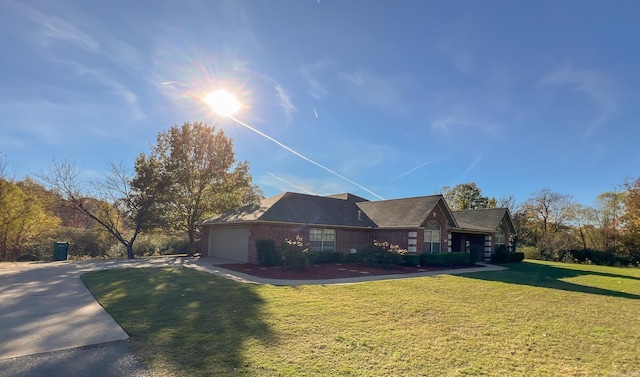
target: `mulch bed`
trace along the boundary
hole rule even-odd
[[[326,264],[312,265],[307,271],[293,271],[285,267],[275,266],[265,267],[252,264],[225,264],[220,267],[258,277],[274,279],[283,279],[306,280],[327,279],[348,278],[366,276],[373,276],[399,274],[404,274],[451,269],[450,267],[445,268],[437,267],[421,267],[395,266],[387,268],[369,266],[360,264],[348,263],[332,263]]]

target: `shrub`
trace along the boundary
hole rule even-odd
[[[343,254],[338,252],[328,252],[311,252],[311,258],[314,264],[339,263],[343,261]]]
[[[181,254],[187,253],[188,247],[188,240],[175,234],[166,234],[157,232],[155,233],[144,233],[138,236],[133,246],[135,255],[138,256],[166,255]],[[119,245],[120,249],[125,246]]]
[[[464,266],[472,265],[476,262],[471,260],[472,254],[467,252],[450,252],[446,253],[425,253],[420,255],[420,263],[422,266],[441,267]]]
[[[491,261],[495,263],[515,263],[520,262],[524,260],[525,254],[522,252],[497,252],[492,256]]]
[[[304,271],[308,269],[312,263],[312,256],[307,245],[303,243],[302,237],[298,235],[295,240],[286,239],[282,244],[282,253],[285,267],[295,271]]]
[[[544,258],[537,248],[533,246],[519,246],[518,249],[522,251],[525,255],[525,259],[529,259],[544,260]]]
[[[409,266],[415,266],[413,267],[420,265],[420,255],[412,254],[404,254],[403,257],[402,265]]]
[[[390,244],[386,242],[382,242],[374,241],[374,243],[364,248],[356,254],[350,254],[348,260],[358,263],[368,264],[374,266],[389,267],[402,264],[404,260],[403,257],[406,253],[406,250],[402,249],[397,245]]]
[[[258,265],[263,266],[273,266],[281,264],[282,260],[281,257],[275,248],[275,240],[255,240],[256,252]]]
[[[68,259],[99,258],[105,257],[108,251],[117,241],[105,233],[99,230],[89,229],[81,229],[69,227],[60,227],[52,234],[32,240],[20,250],[20,256],[24,255],[25,258],[47,261],[51,261],[53,256],[53,244],[58,241],[63,242],[69,242]]]
[[[571,250],[566,254],[569,254],[572,262],[585,263],[612,266],[624,266],[634,264],[631,258],[624,256],[616,255],[610,252],[591,249],[581,249],[579,250]]]
[[[344,257],[344,261],[350,263],[363,263],[363,253],[364,249],[355,253],[351,253],[347,255]]]
[[[470,261],[469,265],[475,265],[478,261],[482,259],[483,261],[483,254],[478,246],[470,246],[469,249],[470,257],[469,255]]]

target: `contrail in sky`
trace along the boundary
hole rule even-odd
[[[314,161],[291,148],[280,142],[268,135],[239,120],[234,117],[229,115],[228,117],[243,126],[273,142],[288,151],[301,158],[342,179],[360,188],[374,196],[384,201],[384,198],[363,186],[351,180],[328,168],[321,164]]]
[[[314,113],[316,118],[318,118],[318,114],[316,109],[317,108],[313,107]]]
[[[308,190],[289,181],[284,179],[284,178],[279,177],[274,174],[270,172],[267,173],[276,179],[286,183],[308,194],[313,195],[317,195],[317,194]]]
[[[395,177],[390,180],[391,182],[396,180],[411,173],[420,168],[430,164],[434,162],[435,161],[429,161],[424,163],[423,163]]]

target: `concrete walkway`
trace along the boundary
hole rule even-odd
[[[478,263],[480,267],[461,268],[445,270],[429,271],[405,274],[376,275],[347,278],[312,280],[272,279],[253,276],[224,268],[224,263],[238,263],[234,261],[226,261],[215,258],[206,258],[193,259],[184,263],[185,266],[211,273],[215,275],[235,280],[243,283],[266,284],[280,286],[319,285],[349,284],[373,281],[403,279],[419,277],[440,275],[444,274],[451,275],[476,272],[498,271],[506,269],[506,267],[482,263]]]
[[[374,276],[321,280],[285,280],[261,278],[225,269],[223,264],[236,262],[217,258],[186,258],[167,257],[147,259],[40,263],[0,263],[0,370],[13,366],[14,375],[21,375],[15,368],[23,364],[20,358],[29,355],[35,355],[29,361],[41,360],[40,366],[51,364],[52,360],[77,359],[82,352],[89,352],[83,359],[99,358],[103,364],[123,362],[120,355],[130,353],[127,357],[131,358],[132,354],[125,341],[129,336],[97,302],[80,280],[81,275],[90,271],[118,268],[160,267],[185,266],[244,283],[277,285],[350,284],[378,280],[401,279],[426,276],[500,270],[505,267],[489,265],[479,267],[396,275]],[[123,363],[128,369],[122,375],[145,375],[143,365],[131,365],[133,358]],[[115,349],[90,346],[113,342]],[[96,354],[118,357],[115,361]],[[36,369],[32,369],[24,375],[32,375]],[[67,352],[62,350],[76,350]]]

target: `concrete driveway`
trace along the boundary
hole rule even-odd
[[[81,274],[92,271],[115,268],[185,266],[207,270],[197,265],[197,259],[168,257],[128,260],[116,260],[73,262],[33,263],[0,263],[0,360],[75,348],[128,339],[128,335],[93,297],[80,279]],[[225,263],[230,261],[207,258],[207,267],[211,268],[214,263]]]
[[[159,267],[185,264],[181,258],[161,258],[155,259],[41,263],[0,263],[0,376],[21,376],[38,377],[59,376],[149,377],[150,373],[133,352],[127,340],[129,336],[97,302],[80,280],[81,275],[90,271],[114,268],[137,267]]]
[[[128,339],[128,335],[96,301],[79,278],[81,274],[96,269],[95,265],[83,263],[54,262],[56,263],[17,263],[0,267],[0,322],[2,326],[0,332],[0,360],[4,359],[60,350],[119,340]]]

